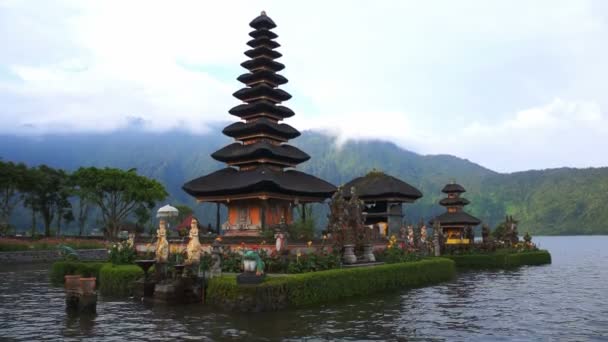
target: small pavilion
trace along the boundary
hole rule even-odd
[[[222,130],[225,135],[235,139],[233,143],[220,149],[211,155],[215,159],[227,164],[226,168],[190,181],[183,185],[183,190],[196,198],[198,202],[209,202],[225,204],[228,208],[228,220],[221,226],[226,235],[249,236],[258,236],[263,229],[284,222],[290,225],[293,221],[293,209],[295,205],[314,202],[321,202],[330,197],[336,190],[335,186],[314,176],[295,170],[297,165],[308,160],[310,156],[298,148],[288,144],[289,140],[298,137],[300,133],[297,129],[280,121],[293,116],[294,112],[280,103],[290,99],[291,95],[277,87],[288,82],[286,78],[277,73],[286,67],[275,60],[283,56],[274,49],[280,46],[275,40],[277,34],[271,31],[277,24],[263,12],[249,24],[254,30],[248,34],[253,38],[246,43],[252,48],[244,52],[249,59],[240,65],[249,71],[236,79],[246,86],[232,95],[243,102],[232,109],[228,113],[241,119]]]
[[[441,190],[448,196],[440,200],[439,204],[447,208],[446,212],[434,218],[430,223],[439,222],[446,244],[468,244],[473,243],[466,234],[467,228],[472,228],[480,224],[481,220],[463,211],[463,208],[470,203],[466,198],[461,197],[461,194],[467,191],[460,185],[453,182],[447,185]]]
[[[397,234],[402,224],[404,215],[402,205],[404,203],[412,203],[423,196],[419,190],[411,185],[397,178],[379,171],[374,170],[364,176],[353,179],[344,185],[342,189],[343,195],[346,199],[350,199],[350,190],[354,187],[359,198],[365,202],[365,210],[367,214],[365,220],[365,225],[371,225],[378,224],[381,228],[380,235],[387,235],[391,233]]]

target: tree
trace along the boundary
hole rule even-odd
[[[23,164],[15,164],[12,162],[6,162],[0,161],[0,231],[8,230],[11,214],[21,199],[18,193],[22,190],[24,183],[24,178],[28,168]]]
[[[90,212],[93,205],[90,192],[82,188],[81,184],[84,180],[80,178],[82,173],[73,173],[70,177],[69,183],[70,185],[71,194],[77,198],[76,202],[77,206],[76,216],[74,218],[78,227],[79,236],[82,236],[84,233],[84,229]]]
[[[176,219],[177,222],[180,223],[184,220],[189,216],[193,214],[193,209],[186,205],[175,205],[175,208],[178,209],[179,213]]]
[[[35,216],[38,212],[43,220],[45,231],[45,236],[49,237],[51,233],[50,228],[53,221],[56,216],[61,219],[62,217],[69,218],[68,211],[71,211],[71,205],[68,200],[69,196],[68,185],[68,175],[62,170],[49,167],[45,165],[38,166],[40,167],[30,169],[27,174],[24,189],[26,196],[24,204],[32,209],[33,221],[33,231],[35,228]]]
[[[92,203],[99,207],[104,227],[104,236],[112,239],[116,238],[121,223],[142,208],[152,209],[158,201],[163,200],[168,195],[163,185],[157,181],[138,175],[134,169],[127,171],[114,168],[107,168],[101,169],[93,167],[78,169],[73,175],[79,179],[80,189],[86,192]]]

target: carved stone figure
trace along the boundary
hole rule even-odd
[[[399,240],[404,241],[407,239],[407,229],[405,225],[402,225],[399,230]]]
[[[435,256],[440,256],[441,252],[440,251],[441,231],[441,227],[439,222],[436,220],[433,225],[433,247]]]
[[[485,244],[489,242],[489,238],[490,232],[489,226],[487,224],[483,224],[482,227],[482,233],[481,231],[482,237],[482,242]]]
[[[200,262],[201,251],[201,247],[199,239],[198,222],[195,218],[192,218],[191,225],[189,233],[189,240],[188,244],[186,248],[187,255],[187,259],[185,260],[185,264],[188,265],[199,264]]]
[[[422,245],[425,245],[427,241],[427,229],[426,225],[424,225],[421,227],[420,236],[420,241]]]
[[[408,225],[407,230],[407,240],[408,244],[410,247],[414,246],[414,230],[412,225]]]
[[[511,243],[513,244],[517,244],[519,241],[517,226],[517,221],[514,221],[511,216],[511,224],[510,233]]]
[[[276,251],[279,252],[286,250],[287,246],[287,240],[286,235],[283,231],[279,231],[279,232],[275,234],[276,241],[275,244]]]
[[[466,226],[464,234],[466,239],[469,239],[469,242],[472,243],[474,242],[474,233],[472,227],[468,226]]]
[[[371,236],[369,229],[366,228],[364,224],[363,211],[364,203],[359,198],[356,192],[355,186],[350,189],[351,197],[348,203],[348,213],[347,217],[348,227],[351,232],[350,241],[356,243],[360,245],[369,243]]]
[[[331,236],[334,247],[339,250],[343,247],[344,243],[345,236],[345,224],[346,226],[345,217],[345,201],[342,195],[342,188],[338,187],[337,191],[333,195],[330,204],[330,212],[328,216],[328,231],[330,236]]]
[[[169,244],[166,237],[166,225],[165,220],[161,219],[159,224],[159,228],[157,231],[157,243],[155,251],[156,255],[155,258],[157,263],[166,263],[168,259],[169,255]]]
[[[135,234],[133,233],[129,233],[128,237],[127,244],[129,248],[134,249],[135,247],[135,243],[134,238],[135,240]]]
[[[211,250],[212,263],[210,269],[211,278],[212,277],[221,276],[222,271],[221,267],[222,255],[222,249],[220,241],[216,238],[212,244],[212,252]]]

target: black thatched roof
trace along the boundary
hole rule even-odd
[[[234,93],[233,96],[242,101],[246,102],[255,101],[256,99],[263,98],[271,102],[281,102],[289,100],[291,97],[291,95],[281,89],[271,87],[264,83],[259,83],[252,87],[248,88],[243,88]]]
[[[275,33],[267,29],[259,29],[250,32],[249,35],[250,36],[253,38],[265,37],[269,39],[274,39],[278,38],[278,35]]]
[[[235,195],[262,192],[271,192],[297,196],[318,197],[322,199],[330,197],[336,190],[335,186],[323,180],[296,170],[278,171],[265,166],[261,166],[253,170],[239,171],[233,168],[226,168],[188,182],[182,187],[189,195],[201,197],[208,196]]]
[[[264,82],[271,85],[276,86],[284,84],[289,81],[283,76],[275,73],[269,70],[260,70],[253,73],[246,73],[239,76],[237,80],[247,85],[251,85],[255,83]]]
[[[277,136],[287,140],[295,138],[299,136],[300,132],[291,126],[286,124],[280,124],[268,118],[261,118],[256,120],[245,122],[236,122],[224,128],[223,133],[228,136],[236,138],[258,134],[267,134]]]
[[[283,55],[279,52],[268,48],[269,47],[262,46],[257,48],[248,50],[245,53],[245,55],[251,58],[256,58],[261,56],[265,56],[274,59],[279,58]]]
[[[481,220],[463,211],[452,213],[447,212],[440,215],[436,217],[430,221],[431,226],[437,220],[443,226],[455,225],[476,226],[480,224]]]
[[[362,200],[371,199],[394,198],[400,198],[412,201],[422,197],[423,195],[419,190],[407,183],[394,177],[381,172],[369,172],[366,176],[356,178],[345,184],[342,189],[344,197],[349,198],[350,194],[351,188],[355,187],[356,192]]]
[[[247,45],[253,48],[256,48],[261,46],[265,46],[271,49],[274,49],[280,47],[280,44],[275,41],[270,39],[270,38],[264,36],[260,36],[262,37],[255,38],[247,42]]]
[[[248,117],[255,116],[255,114],[260,114],[267,113],[280,118],[287,118],[296,114],[293,111],[287,107],[279,105],[275,105],[273,102],[266,100],[259,100],[252,103],[244,104],[239,105],[229,110],[230,114],[243,118],[244,117]]]
[[[465,198],[458,197],[456,198],[445,198],[441,200],[440,200],[439,204],[443,206],[464,206],[469,204],[470,202]]]
[[[251,71],[257,69],[263,68],[277,72],[283,70],[285,67],[283,63],[277,62],[270,58],[266,57],[259,57],[257,58],[248,60],[242,63],[241,62],[241,66]]]
[[[447,184],[441,191],[445,193],[463,193],[467,191],[461,185],[454,183],[450,183],[452,184]]]
[[[269,18],[263,10],[260,15],[252,20],[249,25],[253,28],[257,30],[267,29],[266,30],[272,29],[276,27],[276,25],[270,17]]]
[[[259,141],[255,143],[246,145],[239,143],[233,143],[215,152],[211,156],[216,160],[228,163],[232,163],[237,162],[256,159],[269,159],[277,162],[289,164],[296,164],[301,163],[310,159],[310,156],[301,150],[293,146],[285,144],[279,145],[275,145],[265,141]]]

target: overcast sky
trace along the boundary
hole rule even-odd
[[[484,1],[221,1],[72,1],[0,1],[0,133],[34,135],[61,132],[106,132],[134,125],[150,130],[184,129],[205,135],[210,123],[235,119],[226,112],[239,102],[230,95],[242,85],[234,79],[245,71],[238,65],[245,59],[250,21],[264,9],[276,23],[282,63],[287,64],[282,74],[291,81],[282,88],[294,95],[287,104],[297,115],[286,122],[300,129],[323,129],[339,137],[338,143],[349,139],[374,138],[390,140],[405,148],[423,154],[451,153],[500,172],[558,167],[608,166],[608,1]]]

